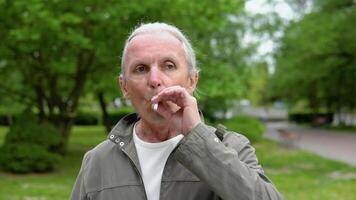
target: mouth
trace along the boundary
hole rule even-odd
[[[148,92],[145,96],[146,103],[149,110],[156,112],[157,112],[158,108],[160,105],[161,104],[165,104],[161,106],[163,106],[167,109],[169,109],[173,114],[182,108],[180,107],[176,104],[171,101],[162,102],[154,103],[154,105],[151,101],[152,98],[157,95],[160,91],[150,91],[152,92]]]
[[[158,108],[158,103],[154,104],[152,104],[151,99],[158,93],[154,92],[155,93],[151,92],[153,93],[149,93],[144,97],[146,106],[147,106],[148,110],[154,111],[156,112]]]

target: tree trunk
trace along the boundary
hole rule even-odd
[[[45,99],[44,95],[43,90],[40,86],[37,86],[36,89],[36,99],[37,107],[39,110],[38,117],[41,123],[42,122],[43,122],[45,118],[44,103],[44,99]]]
[[[74,123],[74,118],[69,116],[69,117],[62,116],[58,116],[56,119],[52,119],[51,122],[56,126],[59,131],[61,135],[61,139],[60,144],[53,150],[56,152],[63,155],[67,152],[68,146],[69,137],[71,132],[71,129]]]
[[[62,137],[61,143],[58,147],[58,153],[65,154],[67,150],[69,137],[71,132],[71,128],[72,128],[78,107],[80,95],[81,95],[85,84],[87,79],[87,76],[93,64],[95,56],[95,51],[89,51],[81,50],[77,58],[77,70],[74,77],[74,84],[67,100],[63,102],[58,94],[56,86],[51,88],[51,96],[56,98],[54,98],[56,105],[60,111],[60,115],[59,116],[54,124],[58,127]]]
[[[102,113],[102,122],[106,129],[107,135],[110,132],[112,127],[110,123],[109,116],[107,110],[107,106],[105,100],[103,91],[99,91],[98,93],[97,91],[97,95],[99,102]]]

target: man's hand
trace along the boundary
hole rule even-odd
[[[184,135],[186,135],[196,126],[201,122],[200,118],[196,99],[188,93],[186,89],[180,86],[171,86],[173,87],[168,87],[159,92],[158,94],[152,97],[151,101],[153,104],[158,103],[158,107],[157,112],[167,120],[176,131]],[[173,106],[177,107],[176,109],[172,108]]]

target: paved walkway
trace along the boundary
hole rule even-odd
[[[267,123],[267,130],[264,137],[279,141],[291,147],[294,147],[313,152],[327,158],[342,161],[354,166],[356,166],[356,134],[344,131],[333,131],[321,129],[313,128],[305,128],[283,122],[273,123]]]

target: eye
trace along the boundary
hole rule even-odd
[[[137,65],[134,70],[134,72],[139,73],[143,73],[147,71],[148,71],[148,67],[144,65],[140,64],[141,65]]]
[[[166,62],[165,64],[165,68],[169,70],[173,70],[177,68],[175,64],[171,62]]]

